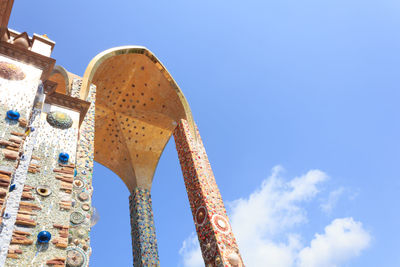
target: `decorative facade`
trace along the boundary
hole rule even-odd
[[[91,204],[93,165],[96,161],[111,169],[122,179],[131,193],[129,200],[134,266],[160,266],[150,191],[154,173],[160,157],[169,139],[174,136],[192,213],[206,267],[240,267],[244,266],[229,220],[199,133],[188,104],[182,92],[161,62],[146,47],[128,46],[109,49],[96,56],[89,64],[83,77],[70,73],[60,66],[56,66],[51,54],[55,43],[44,36],[17,32],[7,28],[13,0],[0,0],[0,220],[0,266],[68,266],[73,267],[88,266],[91,252],[90,241],[90,230],[93,225],[94,210]]]

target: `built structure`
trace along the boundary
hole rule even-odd
[[[175,141],[205,266],[238,267],[244,266],[227,216],[226,211],[197,128],[188,104],[181,90],[161,62],[147,48],[136,46],[117,47],[102,52],[90,62],[82,78],[56,65],[51,55],[55,43],[46,36],[35,34],[31,36],[7,28],[13,0],[0,0],[0,165],[0,204],[1,208],[0,245],[0,266],[88,266],[90,253],[90,232],[93,209],[91,205],[93,161],[97,161],[115,172],[124,182],[132,194],[129,199],[131,219],[134,266],[160,266],[154,225],[150,192],[155,169],[165,146],[172,134]]]

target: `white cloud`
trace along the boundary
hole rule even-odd
[[[331,192],[330,193],[327,200],[325,202],[321,203],[320,208],[321,206],[322,211],[329,215],[331,214],[334,208],[337,204],[341,196],[345,191],[346,190],[342,187],[339,188]]]
[[[298,227],[305,224],[308,220],[306,210],[301,206],[314,199],[319,192],[319,185],[329,178],[325,173],[319,170],[311,170],[299,177],[286,181],[281,177],[282,167],[277,166],[272,169],[272,175],[261,183],[261,187],[255,191],[247,198],[242,198],[229,203],[231,224],[239,244],[242,256],[247,267],[267,266],[272,267],[311,266],[334,266],[356,256],[369,245],[370,236],[362,227],[361,223],[355,221],[351,218],[337,219],[325,228],[325,233],[321,235],[316,235],[307,248],[302,243],[302,237],[299,233]],[[197,267],[204,266],[197,238],[193,235],[185,240],[180,251],[184,267]],[[331,236],[334,232],[343,234],[337,237],[344,243],[348,244],[342,248],[330,243],[338,241]],[[327,259],[324,264],[320,265],[318,250],[327,247],[324,252]],[[306,265],[314,262],[318,265]]]
[[[345,218],[341,219],[336,219],[329,225],[325,227],[325,233],[321,235],[320,234],[316,234],[314,239],[311,241],[311,245],[301,250],[299,254],[299,266],[304,267],[317,267],[321,266],[328,267],[337,267],[342,263],[352,258],[359,256],[362,250],[368,247],[371,239],[370,235],[364,230],[360,222],[356,222],[351,218]]]
[[[181,248],[179,252],[182,258],[183,266],[188,267],[199,267],[204,265],[204,262],[201,253],[197,236],[194,232],[189,237],[184,240]]]

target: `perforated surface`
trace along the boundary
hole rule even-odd
[[[147,55],[132,53],[130,54],[116,55],[105,60],[98,66],[92,80],[97,87],[95,149],[95,160],[117,173],[126,184],[130,190],[137,186],[150,189],[154,172],[160,156],[176,125],[180,118],[186,118],[184,107],[171,81],[160,64],[153,61]]]

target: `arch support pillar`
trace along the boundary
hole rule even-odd
[[[155,267],[159,266],[159,260],[157,242],[154,223],[150,190],[137,187],[131,192],[129,199],[131,222],[131,230],[133,251],[134,267],[143,267],[148,266]]]
[[[231,229],[228,217],[206,153],[197,128],[193,131],[197,136],[193,136],[187,121],[182,119],[178,124],[174,132],[174,137],[183,174],[186,188],[194,220],[202,254],[206,267],[211,267],[215,266],[220,267],[243,267],[244,265],[240,255],[237,243]]]

